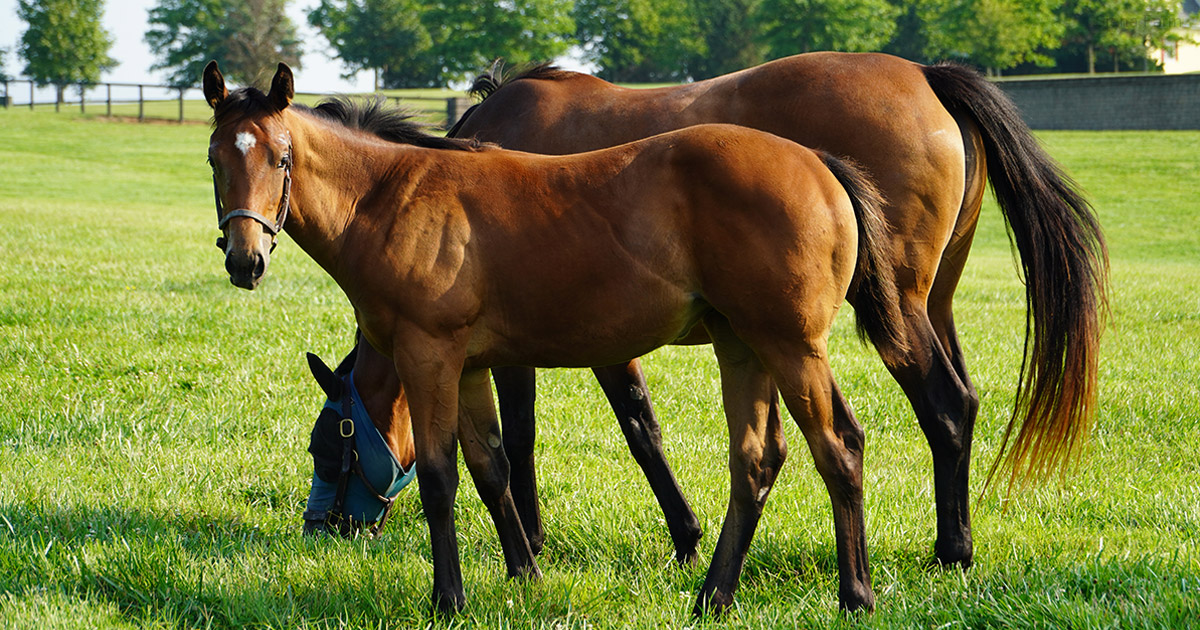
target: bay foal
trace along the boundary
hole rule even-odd
[[[719,611],[730,605],[760,513],[786,454],[779,414],[768,413],[775,385],[804,435],[832,501],[838,554],[840,606],[852,610],[873,607],[864,528],[862,486],[863,432],[833,379],[826,346],[830,327],[847,293],[855,300],[858,324],[878,344],[903,345],[890,267],[879,263],[886,257],[877,190],[855,167],[770,134],[725,124],[690,128],[609,149],[571,156],[540,156],[415,135],[406,142],[390,142],[293,103],[292,72],[281,63],[267,95],[251,87],[229,93],[214,61],[204,70],[204,93],[215,114],[209,148],[227,268],[233,285],[253,290],[266,273],[275,232],[283,228],[346,292],[367,342],[389,352],[409,402],[422,504],[430,530],[434,571],[433,603],[450,612],[465,603],[452,510],[458,483],[457,446],[496,525],[509,576],[541,575],[514,505],[488,375],[492,365],[591,366],[630,360],[704,325],[718,356],[729,436],[730,502],[717,547],[695,609]]]

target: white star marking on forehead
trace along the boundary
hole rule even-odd
[[[257,145],[256,137],[251,132],[239,132],[236,137],[235,145],[244,155],[248,153],[249,149]]]

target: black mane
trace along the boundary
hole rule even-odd
[[[490,96],[497,90],[507,84],[520,80],[528,79],[535,80],[557,80],[565,78],[575,73],[562,69],[549,61],[516,69],[515,73],[506,73],[501,60],[496,60],[487,71],[477,76],[468,91],[469,95],[484,100]]]
[[[294,103],[290,106],[315,115],[322,119],[371,134],[390,142],[427,148],[466,151],[480,151],[492,146],[473,140],[463,140],[432,135],[425,132],[427,126],[412,120],[413,114],[405,109],[389,106],[385,97],[379,96],[356,98],[341,96],[323,101],[314,108]],[[276,109],[266,94],[254,87],[244,87],[230,92],[217,106],[214,112],[213,123],[215,127],[231,122],[235,119],[262,113],[275,113]]]
[[[567,78],[576,73],[562,69],[553,63],[545,62],[519,69],[516,73],[510,73],[506,76],[501,60],[497,59],[487,71],[477,76],[468,91],[469,96],[478,98],[480,102],[467,109],[460,118],[447,133],[447,137],[457,137],[462,126],[480,104],[502,87],[513,82],[525,79],[536,80],[558,80]]]
[[[479,151],[489,147],[477,141],[442,137],[425,133],[426,126],[413,120],[413,113],[402,108],[388,106],[386,98],[379,96],[363,98],[343,97],[330,98],[309,110],[322,118],[339,123],[347,127],[367,132],[390,142],[428,148],[467,151]]]

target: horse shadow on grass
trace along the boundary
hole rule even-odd
[[[16,599],[50,591],[81,600],[110,602],[135,625],[164,620],[185,627],[208,627],[358,625],[409,621],[424,626],[432,620],[427,602],[430,579],[424,540],[409,542],[392,537],[383,544],[301,535],[298,513],[295,528],[271,531],[228,515],[212,515],[201,512],[163,513],[109,506],[59,506],[46,503],[0,503],[0,586],[0,592]]]

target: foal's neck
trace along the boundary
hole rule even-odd
[[[403,158],[403,145],[386,142],[349,129],[344,129],[303,112],[288,110],[288,126],[292,133],[295,161],[293,169],[292,215],[285,229],[296,243],[341,284],[339,263],[344,248],[356,246],[347,242],[346,231],[360,211],[363,201],[378,198],[376,191],[384,186],[394,186],[404,170],[395,167]]]

